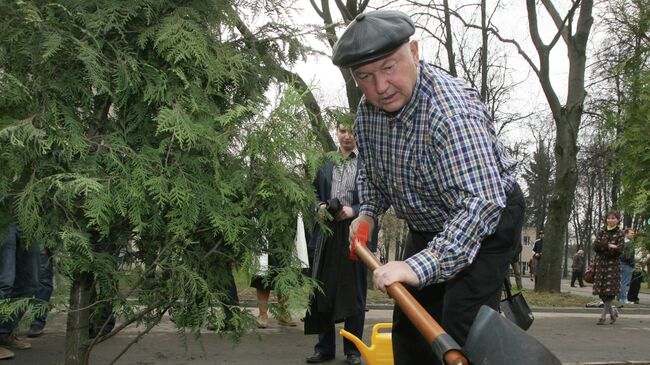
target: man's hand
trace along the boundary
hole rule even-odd
[[[318,218],[321,220],[324,220],[326,216],[326,210],[327,206],[325,203],[321,203],[318,208],[317,211]]]
[[[383,292],[386,293],[386,287],[396,282],[401,282],[408,285],[417,287],[419,284],[419,280],[415,272],[411,268],[410,266],[403,261],[392,261],[374,270],[373,278],[374,286]]]
[[[335,218],[336,221],[339,222],[347,219],[351,219],[354,218],[354,211],[352,207],[348,206],[343,206],[340,211],[336,213]]]
[[[374,221],[371,217],[364,215],[360,215],[351,222],[349,230],[349,240],[351,244],[355,236],[358,227],[360,223],[364,222],[364,223],[368,224],[368,238],[372,237],[374,226]]]

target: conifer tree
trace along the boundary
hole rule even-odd
[[[527,202],[527,219],[529,224],[535,227],[536,231],[543,230],[547,214],[548,204],[551,189],[553,170],[553,163],[549,146],[547,146],[543,139],[540,139],[528,165],[524,167],[524,171],[522,175],[528,187]]]
[[[0,225],[18,221],[26,237],[36,239],[54,252],[58,270],[71,282],[65,364],[87,364],[91,347],[132,322],[144,325],[143,335],[168,312],[179,327],[190,327],[195,333],[208,322],[223,330],[228,276],[233,264],[250,265],[265,239],[286,244],[280,255],[285,264],[276,284],[283,290],[302,292],[303,278],[290,266],[296,215],[314,199],[307,174],[315,170],[315,141],[300,107],[300,95],[288,90],[278,107],[269,114],[264,95],[271,78],[258,54],[246,48],[231,21],[233,8],[226,1],[212,0],[186,2],[162,1],[108,1],[66,0],[58,1],[2,1],[0,9]],[[88,341],[89,309],[101,302],[109,302],[126,321],[107,336]],[[120,290],[118,265],[134,267],[135,279]],[[252,320],[238,311],[229,324],[241,332]],[[94,304],[90,302],[90,288],[98,289]]]

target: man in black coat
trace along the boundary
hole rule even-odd
[[[360,161],[357,157],[356,142],[349,127],[339,123],[336,131],[341,159],[336,161],[328,161],[325,166],[318,171],[314,184],[319,201],[316,208],[317,222],[314,226],[308,248],[312,257],[312,277],[318,281],[324,291],[315,293],[310,303],[310,310],[305,319],[305,334],[318,334],[319,338],[314,350],[314,354],[306,359],[307,363],[319,363],[334,360],[336,352],[336,335],[334,326],[336,322],[345,321],[345,329],[359,338],[362,337],[365,315],[365,307],[367,287],[367,268],[359,261],[349,260],[349,241],[348,237],[350,221],[358,216],[359,204],[356,181]],[[344,353],[348,364],[360,364],[359,350],[349,341],[344,339]],[[320,224],[324,224],[330,232],[326,232]]]

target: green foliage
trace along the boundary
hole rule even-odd
[[[647,137],[650,133],[650,69],[635,76],[634,84],[635,88],[635,100],[626,105],[626,113],[620,122],[624,124],[625,128],[616,144],[621,152],[620,157],[622,164],[622,178],[623,188],[622,201],[632,211],[642,217],[650,217],[650,152],[648,145]]]
[[[619,59],[612,72],[621,81],[620,112],[616,113],[612,112],[612,124],[619,132],[615,146],[620,164],[622,188],[621,201],[622,205],[645,221],[650,214],[650,150],[648,146],[647,137],[650,133],[650,65],[648,61],[650,54],[650,42],[648,38],[650,31],[650,1],[640,0],[630,2],[612,1],[611,10],[613,14],[609,31],[616,41],[622,55]]]
[[[169,309],[179,325],[196,330],[208,322],[222,324],[227,282],[232,265],[246,263],[263,248],[262,236],[279,243],[277,251],[282,263],[277,287],[298,293],[304,285],[291,257],[296,215],[313,201],[310,172],[316,171],[316,146],[298,95],[289,88],[275,109],[263,102],[271,78],[258,54],[239,43],[224,2],[216,0],[193,1],[180,5],[173,1],[66,1],[3,1],[0,6],[0,223],[16,219],[27,237],[37,239],[52,251],[58,262],[58,270],[69,278],[85,273],[94,273],[99,301],[108,301],[128,319],[134,318],[141,305],[150,310],[137,320],[148,325],[157,323],[163,313]],[[119,294],[116,276],[118,265],[142,268],[142,278],[128,291],[131,301]],[[288,43],[289,61],[300,56],[295,43]],[[248,323],[243,313],[234,320],[241,330]]]
[[[528,222],[534,226],[538,231],[543,229],[546,219],[549,198],[552,187],[553,165],[553,158],[550,151],[550,147],[545,144],[543,140],[540,140],[529,164],[525,167],[522,176],[526,182],[528,189],[526,216]]]

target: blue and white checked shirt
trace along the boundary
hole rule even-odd
[[[390,114],[370,104],[364,97],[359,106],[354,127],[357,145],[365,167],[359,172],[360,214],[376,218],[392,205],[398,217],[405,219],[411,229],[424,232],[440,232],[428,247],[405,261],[416,273],[422,286],[447,280],[472,263],[480,247],[481,241],[496,230],[501,211],[506,206],[506,193],[513,189],[516,176],[516,163],[497,140],[491,115],[476,90],[470,88],[465,82],[422,62],[419,66],[419,74],[412,97],[397,114]]]

